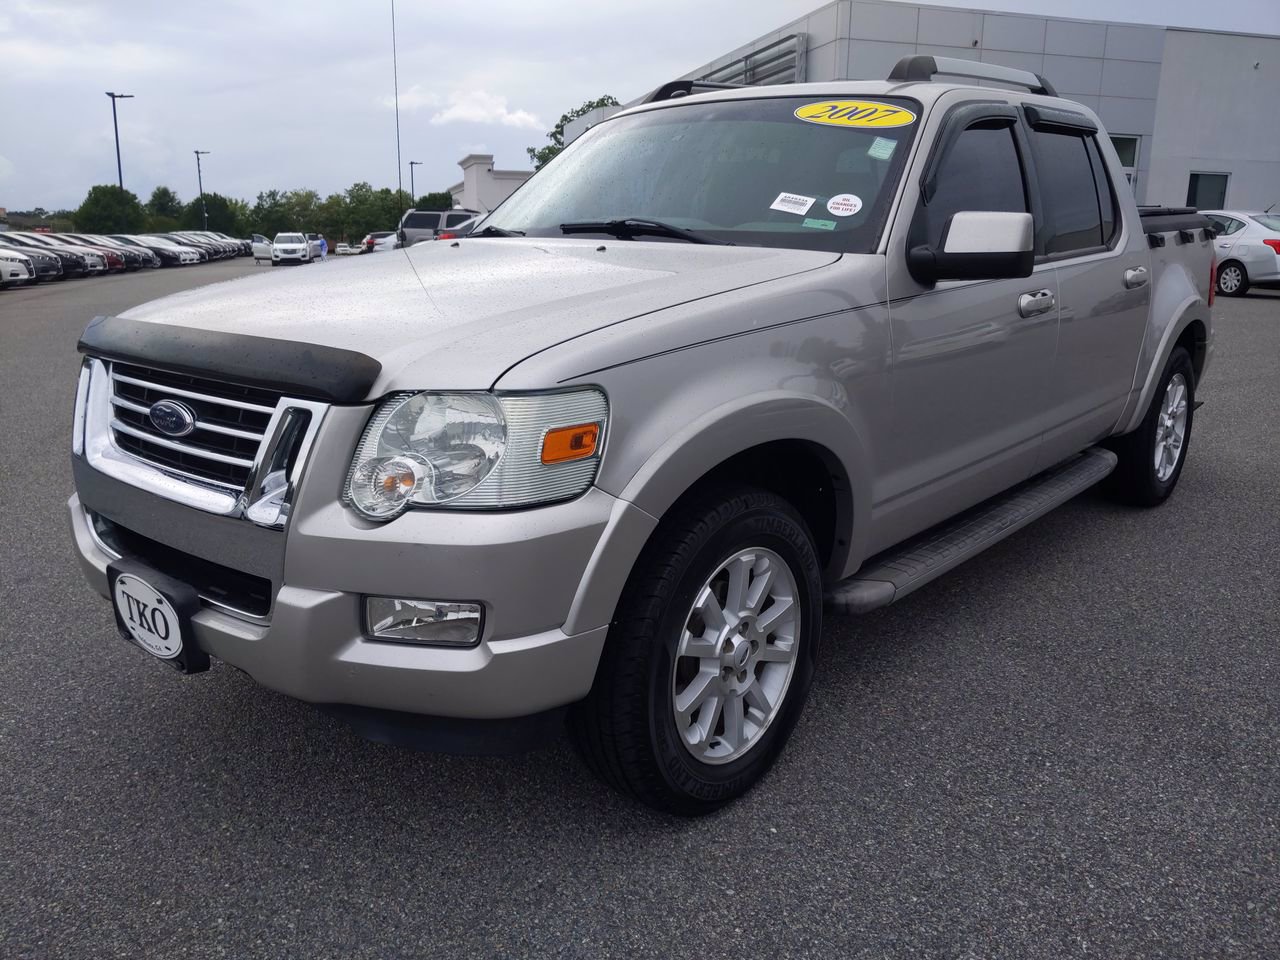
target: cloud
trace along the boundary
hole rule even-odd
[[[448,106],[432,115],[429,122],[434,125],[440,125],[459,122],[494,124],[519,128],[540,129],[544,126],[535,115],[525,110],[508,110],[507,98],[480,90],[467,91],[453,91],[448,98]]]
[[[0,181],[6,180],[13,175],[15,168],[14,164],[4,156],[0,154]]]
[[[414,84],[400,94],[399,103],[402,112],[412,112],[424,108],[441,106],[442,100],[438,94],[424,89],[418,84]],[[394,95],[388,95],[380,99],[382,106],[387,109],[394,109],[396,102]]]

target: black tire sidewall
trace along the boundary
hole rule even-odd
[[[781,499],[771,508],[755,503],[707,535],[687,562],[658,622],[649,672],[649,700],[650,740],[660,773],[671,790],[711,809],[743,792],[769,768],[798,720],[814,676],[822,625],[821,575],[812,537],[802,521]],[[728,763],[715,765],[699,762],[682,743],[672,714],[672,663],[680,634],[698,591],[719,565],[736,552],[749,547],[763,547],[776,553],[788,564],[797,584],[801,621],[798,657],[782,708],[761,737],[743,757]]]

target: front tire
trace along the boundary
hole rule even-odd
[[[589,767],[609,785],[659,810],[687,816],[709,813],[747,792],[772,766],[801,713],[815,670],[822,620],[820,567],[811,532],[791,504],[772,493],[740,486],[699,497],[664,520],[639,558],[620,600],[590,694],[570,712],[570,734]]]
[[[1109,441],[1108,445],[1119,457],[1118,466],[1107,479],[1108,491],[1119,500],[1136,506],[1151,507],[1161,504],[1172,494],[1184,466],[1191,437],[1194,414],[1195,372],[1189,353],[1182,347],[1176,347],[1166,364],[1147,413],[1137,430]]]
[[[1225,296],[1244,296],[1250,288],[1250,281],[1246,270],[1243,265],[1235,261],[1227,261],[1218,268],[1216,281],[1218,292]]]

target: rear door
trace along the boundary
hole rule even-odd
[[[1086,115],[1063,111],[1035,113],[1032,107],[1027,126],[1039,198],[1040,217],[1037,222],[1038,263],[1054,269],[1059,301],[1058,341],[1050,385],[1050,416],[1046,425],[1041,466],[1050,465],[1111,434],[1128,398],[1148,317],[1151,285],[1150,259],[1145,235],[1140,230],[1128,235],[1104,152],[1111,153],[1111,145],[1100,140],[1096,126]]]
[[[1044,420],[1057,326],[1053,269],[1045,266],[1028,278],[942,281],[931,287],[920,285],[905,269],[905,250],[924,243],[937,247],[952,215],[962,211],[1033,212],[1020,113],[1002,100],[971,101],[972,92],[956,93],[941,123],[930,154],[911,169],[889,250],[888,277],[891,327],[894,437],[876,499],[881,502],[875,540],[881,546],[898,540],[997,493],[1034,473]]]

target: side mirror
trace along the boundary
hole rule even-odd
[[[999,279],[1031,276],[1034,266],[1034,228],[1032,214],[991,211],[964,211],[951,215],[944,229],[939,250],[926,245],[913,247],[907,254],[908,271],[920,283],[930,285],[940,280],[955,279]]]

